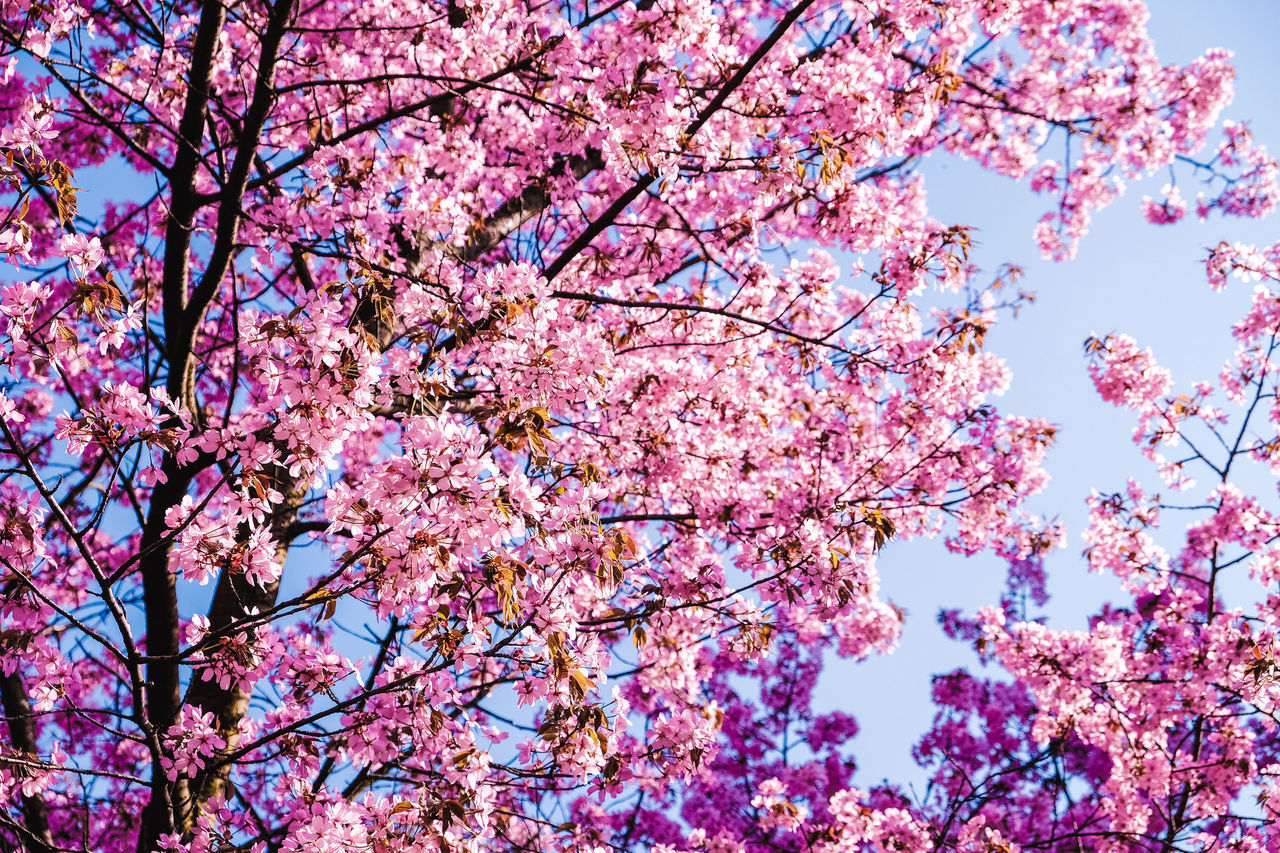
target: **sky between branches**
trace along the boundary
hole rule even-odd
[[[1199,220],[1193,215],[1196,187],[1182,171],[1178,187],[1193,209],[1179,224],[1149,225],[1142,215],[1142,196],[1157,198],[1170,177],[1168,171],[1129,185],[1123,198],[1097,214],[1074,260],[1062,263],[1041,260],[1031,232],[1045,205],[1028,187],[941,155],[923,163],[931,214],[942,222],[976,226],[974,260],[984,271],[977,282],[989,281],[1002,263],[1017,263],[1026,273],[1018,285],[1037,294],[1037,302],[1014,319],[1004,318],[988,338],[988,348],[1004,357],[1014,373],[1010,391],[994,402],[1004,411],[1049,419],[1062,427],[1048,463],[1050,486],[1027,505],[1032,511],[1061,518],[1068,528],[1068,545],[1046,560],[1051,598],[1045,614],[1053,627],[1083,631],[1089,615],[1119,590],[1114,578],[1090,574],[1080,556],[1089,490],[1118,491],[1130,476],[1160,491],[1159,477],[1132,442],[1133,415],[1100,401],[1088,376],[1082,346],[1087,335],[1128,333],[1172,371],[1177,392],[1197,380],[1212,379],[1234,348],[1228,327],[1245,312],[1253,287],[1236,281],[1215,294],[1203,275],[1207,250],[1222,241],[1270,245],[1280,238],[1280,217]],[[858,663],[830,660],[819,689],[819,707],[844,709],[857,715],[861,731],[855,742],[859,784],[924,777],[912,770],[911,748],[927,728],[934,709],[929,697],[931,675],[975,664],[971,651],[941,633],[935,618],[939,607],[961,607],[970,612],[998,600],[1006,568],[988,554],[969,559],[947,553],[940,540],[891,544],[880,557],[885,593],[908,612],[897,651]],[[1150,31],[1161,63],[1187,63],[1214,46],[1234,51],[1236,96],[1222,118],[1248,123],[1256,141],[1275,155],[1280,149],[1280,59],[1274,37],[1280,26],[1279,0],[1150,0]],[[1259,486],[1256,493],[1269,507],[1280,504],[1274,481]],[[1184,526],[1170,515],[1165,535],[1177,540]]]

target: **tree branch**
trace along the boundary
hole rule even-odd
[[[12,675],[0,677],[0,702],[13,746],[17,751],[35,756],[37,749],[37,735],[34,715],[20,673],[15,671]],[[27,849],[32,853],[50,853],[54,848],[48,817],[48,808],[42,796],[38,794],[22,795],[21,799],[26,829],[29,834]]]

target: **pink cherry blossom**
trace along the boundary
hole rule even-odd
[[[1201,215],[1261,216],[1275,207],[1277,166],[1242,123],[1219,123],[1234,73],[1221,49],[1181,66],[1158,62],[1138,0],[518,3],[417,2],[96,4],[1,2],[0,255],[0,652],[0,848],[123,851],[771,851],[1131,849],[1275,849],[1274,828],[1235,811],[1244,797],[1275,791],[1276,516],[1233,477],[1238,457],[1280,470],[1275,358],[1280,250],[1222,243],[1206,261],[1214,287],[1242,277],[1260,286],[1218,378],[1175,395],[1173,377],[1123,333],[1092,341],[1090,371],[1101,397],[1137,413],[1136,440],[1167,482],[1194,495],[1180,543],[1158,531],[1173,511],[1136,481],[1090,497],[1087,567],[1119,577],[1124,597],[1072,632],[1035,621],[1048,590],[1046,555],[1067,541],[1062,526],[1031,514],[1058,428],[996,405],[1013,380],[993,341],[1024,297],[982,284],[973,227],[931,218],[920,158],[946,155],[1030,185],[1044,213],[1027,227],[1047,256],[1065,260],[1127,184],[1168,168]],[[1007,566],[1007,592],[979,614],[945,611],[944,628],[1004,674],[957,671],[935,680],[936,723],[915,750],[930,785],[854,787],[856,719],[815,699],[824,661],[891,652],[909,616],[881,592],[881,550],[930,537]],[[1188,210],[1172,179],[1145,217],[1170,224]],[[1217,579],[1236,566],[1252,593]],[[1191,431],[1218,433],[1213,457]]]

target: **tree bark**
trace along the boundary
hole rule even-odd
[[[35,758],[37,751],[37,733],[35,719],[21,675],[17,672],[0,678],[0,701],[12,744],[16,750]],[[23,816],[28,837],[19,841],[28,853],[49,853],[54,849],[46,803],[40,794],[21,796]]]

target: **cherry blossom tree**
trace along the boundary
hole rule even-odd
[[[986,658],[998,660],[1014,678],[981,678],[960,670],[936,679],[937,718],[917,755],[933,772],[925,812],[932,818],[935,836],[963,849],[1272,850],[1280,843],[1280,741],[1277,737],[1277,593],[1280,517],[1240,483],[1273,486],[1280,459],[1276,353],[1280,345],[1280,244],[1264,249],[1223,243],[1208,258],[1208,278],[1219,289],[1230,277],[1258,281],[1248,313],[1230,329],[1236,345],[1214,383],[1202,382],[1176,394],[1171,375],[1128,335],[1089,339],[1090,371],[1100,396],[1139,415],[1133,439],[1159,468],[1166,497],[1130,479],[1118,493],[1092,495],[1085,556],[1091,569],[1116,575],[1130,599],[1107,606],[1091,620],[1088,632],[1054,631],[1026,617],[1011,597],[970,620],[952,619],[951,633],[971,639]],[[1044,579],[1033,571],[1021,573],[1017,585],[1042,597]],[[1169,515],[1187,519],[1180,540],[1159,530]],[[1198,488],[1193,472],[1207,480]]]
[[[1274,600],[1235,610],[1218,601],[1217,577],[1255,552],[1254,575],[1273,585],[1280,523],[1230,481],[1234,460],[1280,453],[1255,422],[1275,401],[1276,296],[1262,290],[1220,384],[1239,417],[1211,405],[1208,385],[1177,398],[1149,355],[1121,336],[1091,344],[1101,395],[1140,413],[1139,439],[1155,459],[1193,424],[1223,438],[1222,450],[1161,462],[1174,485],[1197,460],[1217,478],[1180,555],[1167,557],[1149,533],[1164,505],[1138,487],[1093,501],[1090,564],[1123,576],[1135,603],[1103,612],[1090,634],[1055,634],[1008,605],[950,626],[1009,672],[988,682],[962,672],[938,679],[939,722],[918,750],[933,779],[927,797],[851,787],[853,717],[811,710],[824,656],[862,657],[892,649],[903,615],[879,595],[874,555],[891,540],[940,535],[958,553],[994,552],[1009,562],[1012,587],[1040,590],[1040,556],[1063,537],[1021,506],[1043,485],[1053,425],[995,409],[1009,372],[985,344],[997,316],[1025,301],[1013,269],[983,280],[971,260],[968,228],[931,220],[916,162],[934,152],[971,159],[1045,195],[1036,237],[1047,256],[1065,259],[1124,182],[1172,165],[1203,184],[1197,214],[1261,215],[1275,206],[1275,165],[1238,124],[1210,140],[1233,75],[1224,51],[1179,68],[1157,62],[1137,0],[573,1],[567,2],[6,0],[0,6],[4,277],[0,281],[0,846],[27,851],[761,851],[1099,849],[1275,848],[1274,832],[1236,806],[1255,792],[1265,819],[1274,784]],[[1280,253],[1221,247],[1209,270],[1280,280]],[[1183,217],[1188,202],[1173,189],[1144,209],[1154,223]]]

